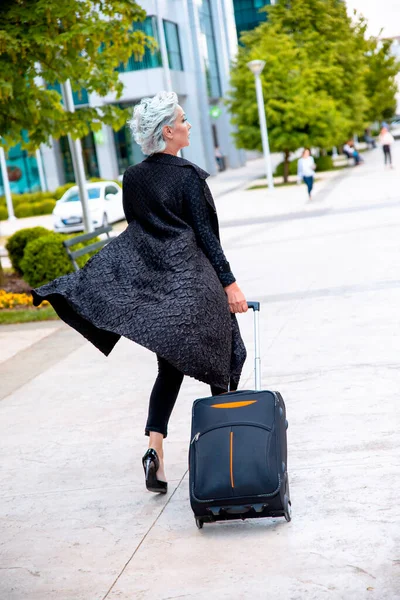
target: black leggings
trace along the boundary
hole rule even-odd
[[[386,165],[388,162],[390,165],[392,164],[391,149],[390,145],[383,145],[384,159],[384,164]]]
[[[150,431],[162,433],[164,437],[167,437],[168,422],[175,404],[185,374],[183,374],[164,359],[157,355],[158,367],[158,374],[150,396],[148,417],[144,434],[149,435]],[[211,386],[211,396],[220,395],[228,390],[221,388],[215,386]],[[231,390],[233,389],[231,384]]]

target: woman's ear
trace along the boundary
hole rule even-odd
[[[171,139],[172,137],[172,128],[169,126],[167,125],[163,127],[163,133],[164,137]]]

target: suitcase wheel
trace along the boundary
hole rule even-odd
[[[202,529],[203,527],[203,520],[200,518],[196,517],[195,519],[196,525],[198,529]]]
[[[290,522],[291,520],[292,509],[291,508],[291,503],[288,496],[285,493],[284,500],[284,515],[287,522]]]

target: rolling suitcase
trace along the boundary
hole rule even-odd
[[[254,312],[255,352],[255,390],[229,392],[220,396],[201,398],[194,402],[192,414],[192,431],[189,452],[189,478],[190,500],[197,526],[200,530],[204,523],[225,520],[284,516],[287,521],[291,521],[291,506],[287,466],[287,425],[285,404],[279,392],[261,391],[260,346],[259,339],[259,317],[260,303],[250,301],[248,305]]]

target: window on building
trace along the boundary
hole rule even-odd
[[[134,55],[125,63],[121,63],[117,69],[120,72],[128,72],[161,67],[162,63],[161,54],[159,50],[152,52],[146,47],[142,60],[137,60]],[[155,16],[147,16],[143,22],[135,22],[133,25],[133,30],[142,30],[145,34],[154,38],[158,45],[159,41],[157,24],[157,20]]]
[[[183,65],[180,45],[178,28],[178,24],[165,20],[164,19],[163,24],[165,37],[168,56],[169,68],[172,70],[178,70],[183,71]]]
[[[97,156],[93,133],[91,132],[82,139],[81,140],[83,160],[85,168],[86,177],[99,177],[99,172]],[[75,182],[72,159],[67,136],[64,136],[59,139],[65,178],[65,182]]]
[[[214,32],[211,9],[210,0],[200,0],[199,7],[200,28],[202,36],[201,45],[202,49],[206,75],[208,92],[209,97],[217,98],[221,96],[221,90],[218,65],[217,58]]]
[[[73,91],[73,97],[74,105],[76,106],[89,104],[89,98],[86,89],[82,88],[77,91]],[[54,84],[47,84],[47,89],[54,90],[58,92],[62,96],[61,86],[58,82]]]
[[[271,5],[271,0],[233,0],[236,25],[238,37],[239,39],[242,32],[251,30],[258,26],[262,22],[266,20],[267,16],[265,12],[260,12],[260,9],[267,5]]]
[[[21,149],[21,143],[9,149],[6,155],[6,162],[8,177],[10,188],[12,194],[17,194],[37,191],[41,189],[40,185],[40,181],[37,163],[35,156],[29,155],[27,151]],[[1,173],[0,171],[0,196],[4,194],[4,186]],[[26,132],[24,132],[24,138],[27,138]]]

